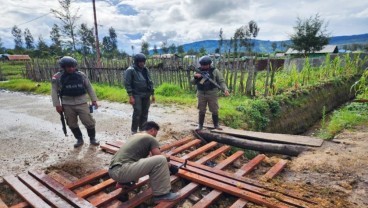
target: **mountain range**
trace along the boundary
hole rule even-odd
[[[254,46],[252,50],[259,53],[273,53],[272,44],[275,42],[277,46],[275,51],[286,51],[291,43],[291,40],[279,41],[260,40],[254,39]],[[368,44],[368,33],[364,34],[345,36],[339,36],[331,37],[329,43],[331,45],[337,45],[339,46],[351,44]],[[206,49],[207,53],[214,53],[216,49],[219,45],[219,40],[202,40],[204,41],[199,41],[182,45],[186,53],[191,49],[195,51],[199,51],[202,47]],[[221,50],[224,51],[228,46],[231,40],[223,40],[223,45]],[[160,54],[162,52],[159,50]]]

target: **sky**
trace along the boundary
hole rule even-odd
[[[204,40],[218,40],[221,27],[224,39],[231,39],[236,29],[254,20],[260,29],[257,39],[275,41],[288,40],[294,31],[292,27],[296,25],[297,18],[306,19],[319,14],[320,18],[326,23],[328,32],[333,36],[351,35],[368,33],[368,0],[311,0],[305,1],[293,0],[173,0],[96,0],[96,9],[98,26],[99,40],[108,35],[109,28],[113,26],[118,36],[118,49],[131,54],[140,50],[142,41],[147,41],[152,49],[155,44],[159,49],[164,40],[169,44],[179,45]],[[23,31],[28,27],[37,44],[40,35],[49,45],[50,41],[50,32],[53,24],[62,25],[61,21],[54,16],[49,10],[53,9],[62,11],[58,0],[0,0],[1,7],[0,12],[0,36],[3,46],[7,48],[14,48],[14,38],[11,33],[11,29],[15,25]],[[78,27],[85,22],[89,28],[94,27],[92,0],[72,0],[71,6],[72,12],[80,15],[77,23]],[[133,45],[135,52],[131,49]]]

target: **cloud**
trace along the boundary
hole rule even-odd
[[[328,22],[328,29],[334,35],[347,35],[367,33],[368,23],[368,2],[364,0],[357,0],[346,3],[346,0],[302,1],[286,0],[282,1],[270,0],[259,0],[255,1],[243,0],[210,0],[204,1],[190,0],[96,0],[96,7],[99,36],[100,40],[107,35],[110,27],[114,28],[118,36],[118,42],[120,50],[131,51],[131,44],[140,49],[141,41],[148,41],[151,46],[155,45],[160,46],[163,41],[168,41],[169,46],[173,43],[177,45],[197,41],[209,39],[218,39],[220,27],[224,32],[224,38],[229,39],[237,28],[247,24],[251,20],[255,20],[260,28],[260,32],[257,39],[266,40],[286,40],[292,32],[297,17],[306,18],[319,13],[322,19]],[[52,25],[56,23],[60,26],[61,22],[50,13],[50,9],[60,9],[58,1],[51,0],[18,1],[10,0],[0,0],[2,5],[7,5],[0,10],[2,21],[0,28],[0,36],[5,47],[13,48],[14,44],[10,29],[17,24],[23,30],[29,28],[36,41],[39,35],[43,36],[46,42],[50,42],[49,37]],[[79,13],[80,17],[77,24],[85,23],[90,27],[94,27],[92,4],[90,0],[74,0],[72,4],[73,11],[80,7]]]

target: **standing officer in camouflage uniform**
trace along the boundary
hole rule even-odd
[[[134,56],[134,64],[127,69],[124,75],[125,81],[125,87],[127,92],[129,96],[129,102],[133,107],[134,111],[133,112],[131,130],[132,134],[136,133],[139,126],[139,130],[142,131],[143,124],[147,121],[148,117],[148,113],[150,105],[150,97],[152,96],[151,102],[154,103],[155,101],[154,92],[154,88],[153,83],[150,76],[149,70],[145,67],[146,57],[143,53],[139,53]]]
[[[203,127],[207,105],[208,105],[209,109],[212,114],[212,118],[215,129],[220,129],[219,124],[219,120],[218,111],[219,107],[218,102],[218,88],[212,83],[208,80],[202,81],[202,77],[201,73],[195,72],[193,79],[190,81],[197,86],[197,94],[198,102],[197,107],[199,110],[199,119],[198,130],[204,129]],[[212,80],[213,80],[221,87],[224,92],[224,96],[229,96],[229,92],[225,83],[225,81],[221,73],[218,69],[211,67],[212,59],[208,56],[202,56],[199,61],[200,66],[199,71],[208,73]]]
[[[73,57],[65,56],[59,60],[59,65],[62,70],[54,75],[52,78],[52,97],[53,105],[58,113],[64,112],[68,126],[77,140],[76,144],[74,144],[75,149],[84,143],[81,130],[78,125],[78,117],[86,128],[92,145],[99,145],[99,142],[95,138],[95,121],[90,112],[87,102],[88,102],[87,93],[92,101],[92,105],[98,108],[97,101],[97,97],[89,80],[85,74],[77,70],[77,62]]]
[[[175,166],[169,168],[169,164],[165,156],[162,155],[159,147],[159,143],[155,138],[159,130],[159,125],[153,121],[145,122],[143,129],[145,132],[137,133],[130,137],[127,141],[116,153],[111,160],[108,172],[111,178],[118,182],[118,187],[127,188],[137,182],[139,178],[149,175],[150,184],[152,189],[154,203],[158,203],[164,200],[174,200],[179,197],[179,194],[171,192],[170,174],[176,174],[179,169]],[[150,157],[147,156],[151,153]]]

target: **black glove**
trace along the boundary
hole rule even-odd
[[[178,167],[174,165],[170,165],[169,169],[170,173],[170,175],[174,175],[178,173],[179,169]]]

